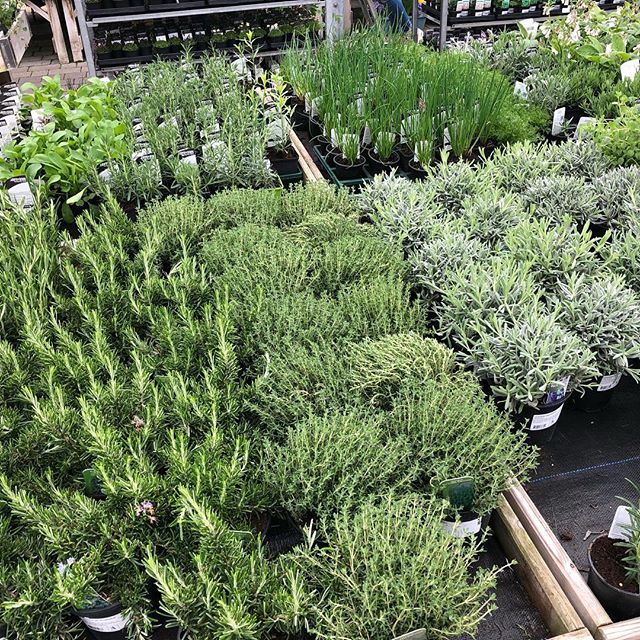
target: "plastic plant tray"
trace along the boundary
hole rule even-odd
[[[363,169],[364,177],[362,178],[346,180],[341,180],[337,177],[327,161],[325,156],[322,154],[318,145],[313,145],[313,149],[316,156],[324,169],[329,175],[333,183],[338,186],[349,187],[358,187],[374,179],[374,175],[367,169],[366,165]],[[396,175],[400,177],[404,177],[410,179],[414,179],[408,173],[402,170],[397,170]]]

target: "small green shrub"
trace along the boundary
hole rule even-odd
[[[629,359],[640,357],[640,299],[627,285],[622,277],[613,275],[603,275],[592,278],[574,273],[565,283],[560,284],[557,294],[557,306],[559,310],[559,320],[566,328],[581,338],[594,354],[598,368],[603,376],[621,372],[635,375],[634,370],[630,368]]]
[[[318,517],[322,528],[330,528],[333,515],[339,511],[353,513],[362,502],[363,496],[393,493],[403,494],[409,491],[418,471],[418,464],[406,440],[388,435],[384,414],[352,409],[342,413],[330,412],[321,417],[312,416],[289,427],[281,444],[265,443],[262,470],[266,483],[278,497],[278,504],[283,505],[300,523],[310,516]]]
[[[505,247],[513,258],[529,265],[529,271],[544,290],[551,291],[573,274],[596,274],[602,267],[601,262],[593,257],[607,245],[608,236],[601,239],[593,239],[587,225],[578,231],[571,220],[567,217],[563,223],[557,224],[545,219],[524,221],[507,233],[505,239]]]
[[[427,629],[427,637],[450,636],[475,632],[478,623],[494,609],[493,596],[486,595],[494,584],[499,569],[480,569],[470,577],[467,569],[478,553],[480,542],[474,539],[468,541],[448,535],[438,525],[445,515],[445,506],[436,502],[425,502],[420,498],[410,495],[365,502],[355,516],[348,512],[336,516],[332,524],[333,533],[328,546],[297,551],[294,557],[311,587],[317,592],[313,606],[313,631],[323,638],[348,638],[352,640],[376,640],[395,637],[419,628]]]
[[[557,176],[542,177],[531,180],[525,188],[522,195],[526,204],[535,206],[535,215],[545,217],[557,223],[562,223],[566,216],[570,216],[576,224],[581,225],[590,220],[596,219],[598,215],[598,195],[592,185],[586,182],[584,178],[568,175],[555,175]]]
[[[536,145],[528,141],[496,149],[487,164],[487,171],[490,175],[491,182],[506,190],[519,193],[531,182],[549,176],[553,176],[559,172],[559,168],[548,155],[546,145]]]
[[[620,105],[620,115],[612,121],[601,121],[594,128],[594,140],[614,166],[627,166],[640,164],[640,113],[634,105]]]

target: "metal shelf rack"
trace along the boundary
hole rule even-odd
[[[511,14],[506,17],[495,18],[484,21],[473,20],[465,21],[464,19],[456,20],[454,24],[449,24],[449,0],[440,0],[440,13],[438,18],[426,12],[421,11],[418,0],[413,0],[412,23],[412,32],[415,41],[417,38],[417,27],[419,14],[423,16],[429,21],[439,26],[439,49],[441,52],[445,50],[448,31],[455,29],[465,29],[495,27],[517,24],[519,21],[530,18],[537,22],[544,22],[551,19],[562,18],[566,17],[568,11],[551,15],[535,16],[528,16],[525,14]],[[622,4],[621,2],[615,2],[602,7],[606,10],[611,10]]]
[[[268,9],[296,7],[304,5],[321,5],[325,7],[325,32],[327,38],[337,37],[343,32],[349,0],[275,0],[271,2],[260,2],[235,5],[210,6],[197,8],[168,10],[156,12],[136,12],[128,14],[86,18],[84,0],[74,0],[82,40],[90,76],[95,76],[97,70],[93,50],[93,31],[95,27],[106,24],[125,23],[136,21],[147,21],[176,18]],[[115,67],[108,70],[114,70],[119,67]]]

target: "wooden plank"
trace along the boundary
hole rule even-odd
[[[505,493],[505,497],[571,604],[588,630],[594,635],[600,627],[612,624],[611,619],[595,596],[589,588],[579,571],[523,488],[519,483],[514,482],[510,490]]]
[[[307,182],[313,182],[317,181],[315,176],[304,159],[299,155],[298,159],[301,169],[303,173],[304,179]]]
[[[604,626],[597,631],[595,635],[596,640],[640,640],[640,618],[634,618],[634,619],[613,624]]]
[[[68,37],[72,54],[73,62],[79,62],[84,61],[83,47],[76,20],[76,13],[71,0],[61,0],[66,27]]]
[[[45,9],[35,4],[30,0],[23,0],[23,3],[46,20],[49,21],[49,15]]]
[[[592,636],[587,629],[582,629],[577,631],[576,631],[552,638],[549,640],[593,640]]]
[[[511,507],[503,497],[500,505],[495,511],[492,520],[492,527],[508,558],[515,559],[517,563],[514,568],[520,580],[525,587],[534,605],[544,620],[547,627],[554,636],[584,629],[584,625],[544,561]]]
[[[20,63],[25,54],[33,35],[30,22],[30,10],[24,6],[18,14],[14,23],[8,31],[8,38],[12,48],[16,66]]]
[[[54,48],[57,55],[58,59],[61,64],[68,64],[69,60],[57,5],[55,0],[45,0],[45,5],[48,13],[52,31]]]
[[[313,160],[300,140],[295,132],[292,130],[290,135],[293,145],[297,152],[299,157],[307,164],[314,177],[315,181],[324,180],[322,174],[315,164]]]

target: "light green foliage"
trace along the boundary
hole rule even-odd
[[[597,365],[603,376],[620,372],[636,375],[630,367],[629,359],[640,357],[640,299],[627,285],[622,277],[613,275],[603,275],[591,278],[583,275],[573,274],[558,287],[557,300],[560,320],[564,326],[585,341],[590,347],[596,358]]]
[[[506,410],[521,411],[524,405],[537,405],[544,402],[548,393],[562,391],[568,378],[569,389],[580,390],[598,374],[593,355],[580,339],[562,327],[557,316],[532,305],[528,308],[520,308],[516,317],[494,313],[480,322],[476,321],[476,337],[468,341],[465,348],[478,376],[487,379],[493,393],[504,402]]]
[[[593,133],[596,144],[615,166],[627,166],[640,164],[640,113],[634,104],[622,104],[620,108],[620,115],[612,121],[599,121],[595,127]]]
[[[411,382],[422,384],[441,375],[453,372],[455,367],[455,357],[452,351],[433,339],[423,337],[415,333],[387,335],[379,340],[366,340],[354,345],[350,354],[352,387],[355,392],[364,394],[374,402],[391,402],[401,385]]]
[[[633,502],[629,500],[624,500],[626,501],[631,522],[626,532],[628,539],[627,541],[615,543],[627,550],[625,557],[623,561],[625,567],[627,578],[634,583],[640,586],[640,503]],[[636,493],[640,494],[640,487],[629,481]]]
[[[561,224],[555,224],[547,219],[524,221],[505,235],[505,247],[515,260],[528,264],[530,272],[541,287],[548,292],[554,290],[572,274],[596,274],[604,265],[599,261],[594,259],[594,255],[603,250],[609,238],[609,231],[603,239],[593,239],[587,225],[579,231],[567,217]]]
[[[480,621],[494,609],[493,600],[485,595],[494,583],[498,569],[481,569],[469,577],[467,567],[478,552],[480,541],[456,538],[445,533],[438,527],[424,526],[429,522],[439,522],[445,516],[445,505],[434,501],[426,503],[420,498],[411,495],[385,498],[364,503],[355,516],[349,512],[338,514],[332,523],[332,544],[326,547],[315,546],[297,552],[294,559],[317,592],[313,605],[314,631],[320,638],[349,638],[353,640],[376,640],[380,638],[392,638],[418,628],[426,628],[428,637],[455,636],[464,631],[473,633]]]
[[[606,245],[603,249],[603,256],[609,265],[609,269],[624,278],[628,286],[635,291],[636,295],[640,295],[640,243],[637,234],[637,230],[624,232],[618,231],[613,233],[610,244]]]
[[[44,123],[42,129],[32,128],[27,136],[5,145],[0,163],[0,179],[5,180],[12,176],[26,176],[34,191],[38,188],[44,189],[45,196],[59,202],[66,220],[73,220],[69,204],[82,205],[92,199],[93,193],[87,187],[96,166],[109,159],[121,157],[125,151],[125,127],[120,121],[115,106],[115,101],[108,85],[95,77],[77,90],[63,91],[60,82],[60,77],[51,78],[45,77],[39,88],[34,85],[26,85],[22,88],[34,92],[24,96],[23,101],[31,109],[43,110]]]
[[[387,430],[385,414],[369,412],[362,408],[339,414],[330,412],[321,417],[311,416],[291,426],[280,444],[267,443],[264,450],[263,471],[266,482],[278,496],[278,503],[286,507],[299,522],[310,516],[318,517],[322,527],[330,527],[333,514],[339,511],[354,512],[362,502],[363,496],[384,494],[394,491],[401,495],[411,490],[412,481],[418,476],[419,463],[406,439],[391,436]]]
[[[535,464],[535,459],[521,448],[525,435],[521,432],[513,435],[507,427],[510,421],[493,404],[485,402],[480,393],[480,387],[474,375],[462,372],[449,381],[441,377],[423,381],[409,380],[397,398],[390,417],[390,426],[396,436],[409,441],[413,458],[417,461],[420,472],[416,486],[419,490],[436,492],[441,483],[448,479],[469,476],[474,479],[476,494],[473,508],[479,513],[486,513],[495,504],[506,487],[503,472],[505,468],[517,469],[526,477]],[[464,449],[466,454],[459,454]]]
[[[524,142],[497,149],[491,157],[487,164],[487,170],[491,175],[491,179],[504,189],[518,193],[522,191],[529,183],[537,179],[555,175],[559,172],[559,166],[553,162],[547,151],[548,147],[544,145],[536,145],[530,142]]]
[[[548,146],[548,153],[553,162],[559,164],[559,172],[577,176],[582,176],[588,179],[597,179],[611,169],[611,163],[590,137],[582,138],[569,140],[562,144]]]
[[[562,223],[566,215],[570,216],[576,224],[580,225],[597,217],[599,212],[598,201],[598,196],[592,185],[586,182],[585,178],[569,175],[559,175],[555,176],[542,177],[531,180],[525,188],[523,194],[524,203],[535,207],[534,215],[547,218],[556,223]]]
[[[599,215],[592,221],[613,228],[638,230],[640,221],[640,167],[636,166],[629,167],[618,167],[597,178],[593,182],[594,187],[598,194],[599,206]]]

